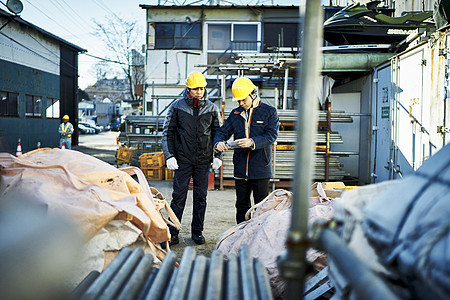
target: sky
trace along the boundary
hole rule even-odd
[[[104,46],[103,42],[94,34],[96,27],[94,20],[102,24],[106,24],[106,17],[114,14],[127,20],[136,20],[142,34],[142,44],[145,44],[145,23],[146,11],[138,5],[143,4],[154,5],[158,4],[158,0],[21,0],[23,5],[23,10],[19,15],[25,20],[75,45],[87,50],[87,54],[79,54],[79,86],[82,90],[95,83],[97,79],[96,72],[96,63],[102,61],[88,55],[104,58],[112,58],[112,54],[108,56],[108,51]],[[266,4],[278,4],[283,5],[302,4],[305,0],[267,0],[259,2]],[[169,4],[180,3],[187,0],[160,0],[161,4],[165,2]],[[247,4],[251,1],[241,0],[233,0],[237,4]],[[115,67],[118,71],[118,66],[114,64],[109,64],[110,67]],[[3,4],[7,0],[0,0]],[[254,4],[254,0],[250,2]]]
[[[75,45],[87,50],[87,54],[79,54],[79,88],[84,89],[96,82],[96,63],[102,61],[87,55],[91,55],[103,58],[112,58],[105,47],[103,42],[94,34],[96,27],[94,20],[101,24],[106,24],[106,16],[114,14],[127,20],[136,20],[142,34],[142,43],[145,44],[145,23],[146,11],[138,6],[141,4],[157,4],[157,0],[152,1],[140,0],[21,0],[23,5],[23,10],[20,16],[25,20]],[[116,66],[114,63],[109,66]]]

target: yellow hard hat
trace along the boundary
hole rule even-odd
[[[194,71],[190,73],[186,81],[186,86],[189,88],[195,88],[202,87],[206,87],[207,83],[205,78],[202,73],[201,73],[197,71]]]
[[[252,82],[251,80],[245,77],[238,77],[233,83],[232,88],[232,92],[233,96],[232,101],[239,101],[245,99],[256,87]]]
[[[64,115],[63,118],[64,119],[65,119],[69,120],[69,116],[68,115]]]

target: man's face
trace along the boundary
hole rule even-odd
[[[245,110],[249,109],[252,105],[253,100],[250,96],[250,95],[245,98],[246,99],[240,100],[238,101],[239,105]]]
[[[63,119],[63,122],[66,123],[70,120],[67,119]]]
[[[205,88],[203,87],[196,87],[198,88],[193,88],[189,89],[189,92],[190,96],[196,99],[200,100],[203,96],[205,92]]]

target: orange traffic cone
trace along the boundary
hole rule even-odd
[[[21,155],[22,155],[21,140],[20,138],[18,141],[18,143],[16,151],[16,157],[20,156]]]
[[[119,145],[118,135],[117,137],[116,135],[116,145]]]
[[[61,149],[67,149],[65,147],[65,143],[63,141]]]
[[[40,142],[37,142],[37,149],[40,149]]]

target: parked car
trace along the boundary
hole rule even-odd
[[[91,128],[79,123],[78,126],[79,132],[82,134],[94,134],[95,132],[95,130]]]
[[[119,127],[121,123],[119,122],[112,122],[114,123],[110,123],[110,130],[115,131],[119,131]]]
[[[103,127],[102,126],[98,126],[87,122],[79,122],[79,124],[80,124],[87,127],[92,128],[95,132],[96,133],[102,132],[103,131]]]

